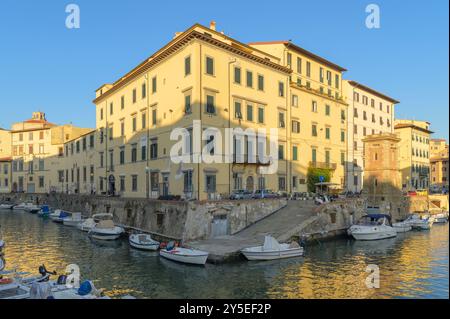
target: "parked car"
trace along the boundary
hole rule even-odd
[[[232,192],[229,198],[232,200],[238,200],[247,199],[251,199],[253,194],[251,191],[245,190],[236,190]]]
[[[271,190],[265,189],[262,190],[257,190],[253,193],[252,198],[256,199],[269,198],[278,198],[281,196]]]

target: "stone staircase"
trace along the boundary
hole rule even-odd
[[[288,201],[286,207],[268,216],[233,235],[218,237],[199,241],[187,242],[186,246],[205,251],[210,252],[209,261],[214,262],[222,262],[228,259],[231,259],[239,255],[240,250],[246,247],[260,245],[264,242],[264,236],[270,235],[282,242],[286,241],[291,237],[298,234],[301,229],[316,219],[316,207],[312,201]]]

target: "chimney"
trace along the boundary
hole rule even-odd
[[[216,31],[216,23],[214,20],[210,22],[210,29]]]

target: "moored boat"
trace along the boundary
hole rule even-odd
[[[52,221],[56,223],[63,223],[64,219],[70,216],[70,214],[69,212],[58,209],[51,214],[49,216]]]
[[[159,246],[160,246],[160,242],[153,240],[151,236],[147,234],[133,234],[129,236],[129,242],[132,247],[143,250],[147,250],[154,251],[158,250]]]
[[[11,209],[16,210],[20,210],[25,211],[29,208],[32,207],[36,206],[35,205],[29,202],[24,202],[22,203],[21,203],[17,205],[16,205]]]
[[[274,238],[270,236],[265,236],[265,240],[263,246],[258,246],[241,249],[241,253],[249,260],[270,260],[279,259],[302,256],[304,252],[304,248],[294,242],[290,244],[285,243],[281,244]]]
[[[348,230],[348,234],[352,236],[357,240],[377,240],[389,238],[397,236],[397,231],[391,226],[390,219],[390,215],[380,214],[369,214],[364,216],[360,219],[356,225],[352,225]]]
[[[71,213],[70,216],[67,217],[63,219],[63,224],[66,226],[75,227],[79,225],[79,224],[83,222],[82,215],[81,213],[77,212],[75,213]]]
[[[205,265],[209,254],[210,253],[193,249],[178,247],[174,247],[173,243],[169,243],[169,245],[165,248],[160,250],[160,256],[170,260],[182,263],[197,265]]]
[[[414,214],[416,215],[413,215],[410,222],[412,229],[419,230],[430,230],[434,222],[434,218],[432,216],[428,215],[420,215]]]
[[[105,220],[100,220],[94,227],[93,226],[89,232],[89,236],[90,236],[95,239],[102,240],[115,240],[119,238],[124,232],[124,228],[115,225],[112,219],[107,219]]]
[[[0,205],[0,209],[7,210],[11,210],[15,205],[13,203],[9,203],[5,202],[6,203],[1,203]]]

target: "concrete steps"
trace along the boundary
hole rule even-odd
[[[262,244],[266,235],[270,235],[282,242],[288,240],[292,235],[296,235],[300,229],[316,219],[316,215],[314,211],[316,207],[312,201],[288,201],[286,207],[274,213],[233,235],[227,236],[223,236],[205,240],[186,243],[187,246],[209,252],[210,254],[208,261],[213,262],[220,262],[237,257],[241,249],[248,247]]]

